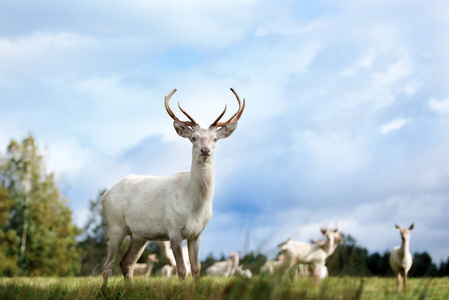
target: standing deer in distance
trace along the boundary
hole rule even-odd
[[[395,273],[397,281],[397,293],[400,293],[402,288],[402,284],[404,284],[404,293],[406,293],[407,274],[411,267],[413,262],[412,256],[409,249],[410,239],[410,232],[414,227],[414,223],[408,228],[402,228],[397,225],[395,225],[396,228],[400,233],[402,241],[401,245],[394,248],[390,256],[390,265]]]
[[[192,276],[196,278],[200,273],[200,264],[198,259],[199,243],[200,236],[212,215],[212,200],[214,188],[214,155],[216,142],[220,139],[225,139],[233,133],[245,108],[245,98],[241,101],[237,93],[231,89],[238,101],[239,109],[231,118],[224,122],[219,122],[226,111],[226,107],[216,120],[206,129],[201,128],[189,114],[178,105],[180,110],[191,121],[182,121],[177,118],[169,106],[169,100],[177,90],[175,88],[165,99],[165,107],[168,114],[174,121],[174,127],[178,135],[191,141],[192,145],[192,162],[190,172],[179,173],[166,177],[129,175],[117,183],[105,193],[102,200],[104,212],[108,224],[109,244],[103,272],[103,280],[105,285],[112,272],[112,265],[115,259],[119,246],[126,235],[131,237],[129,248],[119,264],[125,278],[132,281],[134,266],[143,251],[148,240],[169,241],[175,258],[177,271],[180,281],[184,280],[186,276],[186,269],[183,256],[182,241],[186,239],[187,243]]]

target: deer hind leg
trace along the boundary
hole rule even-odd
[[[108,278],[112,273],[112,266],[117,254],[118,249],[120,246],[123,240],[127,233],[120,228],[110,228],[109,231],[109,240],[107,254],[104,265],[103,274],[103,283],[106,284],[108,280]]]
[[[142,254],[147,243],[147,240],[132,237],[127,251],[120,263],[120,267],[125,278],[126,279],[133,280],[133,273],[134,267],[137,261]]]

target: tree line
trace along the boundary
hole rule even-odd
[[[104,191],[100,191],[95,199],[90,200],[89,216],[84,227],[79,229],[73,222],[71,210],[68,205],[68,201],[59,190],[54,179],[54,174],[46,172],[44,158],[40,153],[33,136],[30,135],[20,142],[14,140],[10,142],[4,155],[0,155],[0,276],[82,276],[97,275],[101,273],[107,246],[107,226],[101,204],[101,198]],[[389,265],[389,253],[370,253],[364,248],[357,245],[355,239],[346,234],[344,244],[339,246],[326,263],[330,276],[392,276],[393,273]],[[413,253],[414,261],[409,277],[420,277],[449,276],[449,258],[436,266],[427,252]],[[253,274],[258,274],[261,266],[266,262],[267,257],[260,253],[250,252],[242,258],[243,267],[251,270]],[[163,258],[163,247],[157,242],[149,242],[141,259],[146,258],[148,253],[156,253],[161,259],[154,267],[155,272],[167,263]],[[210,253],[202,263],[202,271],[217,261],[224,260],[226,256],[216,258]],[[124,255],[129,241],[125,240],[118,253],[118,259]],[[120,274],[117,263],[114,272]]]

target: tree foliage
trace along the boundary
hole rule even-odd
[[[71,211],[67,205],[68,201],[59,191],[55,183],[53,173],[47,174],[44,167],[43,158],[40,154],[34,138],[30,135],[20,143],[13,141],[8,146],[6,157],[1,167],[0,181],[3,191],[1,198],[0,215],[0,229],[1,241],[1,255],[5,256],[8,262],[8,267],[0,270],[0,274],[9,276],[18,274],[23,275],[70,275],[75,273],[79,256],[76,250],[76,244],[75,236],[81,232],[72,222]]]

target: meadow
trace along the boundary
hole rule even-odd
[[[372,277],[366,278],[344,277],[331,277],[326,279],[319,285],[315,285],[311,278],[300,278],[289,281],[283,279],[256,276],[251,279],[247,279],[235,277],[225,278],[210,277],[206,276],[195,281],[189,277],[184,283],[180,283],[177,278],[165,278],[155,277],[135,279],[133,284],[126,283],[121,277],[112,277],[106,287],[102,287],[102,279],[98,277],[77,277],[61,278],[37,277],[0,278],[0,299],[154,299],[449,299],[449,278],[414,278],[409,280],[407,296],[397,296],[395,290],[395,280],[391,278],[382,278]]]

